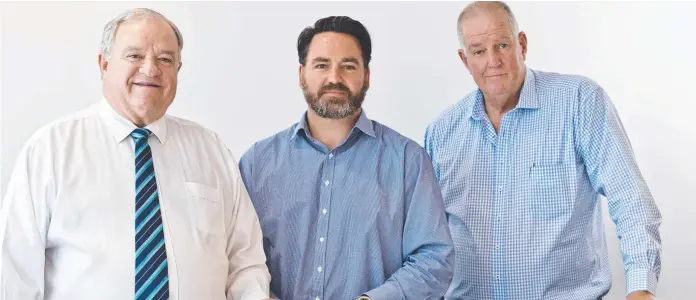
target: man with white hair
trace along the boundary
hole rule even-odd
[[[609,292],[612,277],[602,219],[600,196],[608,198],[609,213],[616,224],[625,270],[627,300],[653,299],[661,268],[660,213],[640,172],[617,112],[605,91],[591,79],[581,76],[537,71],[526,67],[527,35],[519,30],[511,9],[503,2],[474,2],[461,12],[457,25],[461,47],[459,55],[478,87],[432,122],[425,133],[425,146],[432,160],[443,194],[455,251],[455,265],[452,283],[447,293],[446,299],[600,299]]]
[[[147,9],[133,9],[122,14],[107,24],[104,30],[99,59],[104,99],[93,106],[46,125],[32,136],[21,152],[12,174],[0,214],[0,300],[38,299],[234,299],[255,300],[268,298],[270,276],[265,263],[260,225],[243,183],[236,161],[218,135],[192,122],[164,114],[176,95],[177,76],[181,66],[182,35],[173,23],[157,12]]]

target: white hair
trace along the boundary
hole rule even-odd
[[[161,14],[153,10],[145,8],[135,8],[122,13],[107,23],[104,28],[100,45],[100,53],[108,58],[110,57],[116,32],[119,26],[126,21],[131,21],[142,20],[151,17],[160,17],[168,23],[174,32],[177,40],[179,51],[179,56],[181,56],[181,52],[183,48],[183,37],[176,25]]]
[[[457,23],[457,31],[458,37],[460,44],[461,49],[464,50],[466,49],[463,33],[462,22],[471,14],[480,10],[485,10],[490,11],[496,9],[503,9],[508,16],[508,22],[513,32],[514,38],[516,39],[519,32],[518,24],[514,15],[511,9],[505,2],[499,1],[477,1],[468,5],[463,9],[458,18]]]

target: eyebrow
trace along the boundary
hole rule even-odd
[[[359,63],[358,59],[357,59],[353,57],[349,57],[351,58],[346,58],[342,59],[342,62],[349,62],[357,64],[359,64]]]
[[[327,58],[323,57],[317,57],[312,60],[313,63],[322,62],[328,62],[331,61]]]
[[[504,42],[509,44],[512,39],[508,37],[501,37],[496,40],[496,43]],[[484,45],[481,43],[473,43],[475,44],[470,44],[467,48],[471,49],[479,47],[481,47]]]
[[[124,52],[135,51],[141,51],[142,49],[142,48],[134,46],[129,46],[124,49]]]
[[[139,47],[135,46],[129,46],[124,49],[124,52],[137,51],[142,51],[143,49]],[[176,56],[176,52],[171,50],[164,50],[159,54],[167,54],[171,56]]]
[[[350,58],[344,58],[340,61],[343,62],[348,62],[352,63],[359,64],[359,60],[353,57],[348,57]],[[330,59],[325,57],[317,57],[312,60],[313,63],[322,62],[330,62]]]

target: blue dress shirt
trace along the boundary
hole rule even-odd
[[[240,167],[244,181],[260,220],[268,266],[272,275],[271,290],[279,299],[354,299],[364,293],[376,300],[407,299],[440,299],[445,293],[451,281],[454,253],[441,194],[429,157],[422,147],[380,123],[370,120],[362,113],[346,140],[332,151],[311,136],[306,123],[306,115],[292,127],[254,144],[241,158]]]
[[[598,299],[610,291],[611,275],[599,196],[607,196],[610,214],[616,226],[626,271],[627,293],[638,290],[655,291],[660,271],[661,243],[658,228],[661,222],[661,216],[642,177],[616,110],[604,90],[590,79],[578,76],[527,70],[518,105],[502,118],[499,133],[495,131],[485,111],[482,93],[476,90],[444,112],[428,128],[425,135],[425,147],[431,157],[441,186],[455,248],[455,271],[452,283],[447,295],[449,299]]]

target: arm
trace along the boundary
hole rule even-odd
[[[52,186],[50,176],[47,171],[36,167],[37,161],[33,158],[31,146],[27,146],[21,152],[13,171],[8,186],[0,211],[0,247],[2,256],[0,262],[0,300],[25,299],[44,299],[44,279],[46,236],[49,215],[47,201],[51,195]]]
[[[435,123],[429,125],[426,130],[424,136],[424,148],[429,157],[432,164],[435,172],[435,176],[439,184],[440,176],[440,169],[438,164],[435,158],[435,153],[438,151],[435,149],[436,141],[434,140],[436,133]]]
[[[255,148],[256,144],[254,144],[247,152],[243,154],[239,161],[239,165],[238,165],[241,176],[246,189],[250,196],[253,190],[251,185],[253,180],[252,173],[252,167],[254,159]]]
[[[648,291],[654,295],[661,268],[661,241],[658,229],[661,222],[661,215],[641,174],[635,159],[627,136],[617,113],[607,94],[598,85],[593,85],[581,93],[575,123],[576,147],[584,162],[593,188],[608,199],[609,213],[616,227],[625,268],[627,294],[636,291]]]
[[[452,242],[445,212],[443,199],[431,164],[425,151],[419,148],[417,152],[406,160],[405,194],[407,203],[407,215],[404,226],[403,247],[404,264],[382,285],[366,293],[372,299],[378,300],[385,299],[440,299],[446,292],[452,279],[454,254]]]
[[[239,163],[239,167],[243,181],[247,191],[251,198],[252,190],[252,183],[253,179],[252,174],[252,164],[253,166],[255,143],[246,153],[242,155]],[[278,296],[277,297],[271,289],[270,291],[270,299],[280,299]],[[264,250],[266,257],[266,262],[269,259],[267,250],[264,245]],[[252,203],[253,205],[253,198]]]
[[[268,271],[262,241],[262,235],[259,221],[246,189],[240,172],[232,155],[226,149],[230,164],[229,168],[231,176],[234,181],[232,185],[232,192],[228,196],[233,200],[225,203],[233,203],[235,207],[227,210],[232,212],[227,228],[229,237],[227,251],[229,259],[229,271],[227,285],[227,300],[256,300],[268,298],[269,293],[270,275]]]

